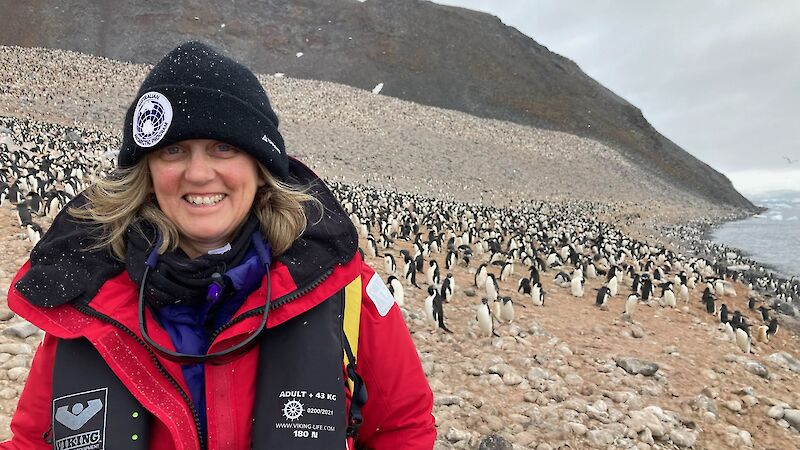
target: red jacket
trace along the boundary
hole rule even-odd
[[[193,413],[185,400],[186,385],[179,365],[150,352],[140,339],[137,312],[137,287],[122,266],[104,258],[105,252],[87,253],[82,245],[91,232],[62,211],[13,281],[7,300],[10,308],[47,333],[37,352],[11,424],[14,439],[0,444],[0,449],[50,449],[43,436],[49,431],[53,415],[53,371],[58,339],[86,338],[133,397],[152,414],[149,449],[188,450],[201,448]],[[362,410],[363,424],[358,431],[358,444],[364,448],[378,450],[432,450],[436,434],[432,413],[432,395],[402,315],[383,282],[361,259],[357,251],[357,236],[348,217],[326,186],[305,166],[291,158],[290,171],[293,178],[312,187],[311,192],[325,205],[325,214],[309,223],[294,245],[270,266],[271,300],[296,292],[304,294],[270,311],[267,327],[272,328],[314,308],[361,277],[362,296],[356,369],[366,385],[368,399]],[[205,364],[208,450],[250,450],[259,351],[253,349],[225,364]],[[212,342],[209,353],[227,349],[249,336],[260,324],[261,316],[249,316],[224,329]],[[235,316],[265,305],[266,288],[263,282],[244,302]],[[148,315],[149,335],[164,348],[175,350],[167,333]],[[81,312],[76,305],[87,305],[107,321]],[[331,274],[316,286],[321,270]],[[68,207],[87,200],[78,196]],[[161,369],[177,382],[177,387]]]
[[[82,337],[88,338],[127,388],[153,415],[150,448],[185,450],[199,448],[192,415],[177,391],[154,367],[146,350],[131,337],[114,326],[82,314],[70,305],[42,309],[30,305],[13,286],[28,269],[27,263],[16,276],[9,294],[8,305],[18,314],[41,328],[47,333],[34,358],[29,376],[11,424],[14,439],[0,444],[0,449],[51,449],[43,438],[51,423],[51,384],[56,337],[68,339]],[[269,317],[268,327],[273,327],[314,307],[357,277],[362,277],[362,301],[358,354],[358,369],[369,391],[369,398],[363,409],[364,422],[358,434],[359,445],[369,449],[432,449],[436,434],[432,414],[432,394],[422,371],[418,356],[398,307],[394,303],[383,316],[379,310],[380,300],[373,300],[367,292],[367,286],[375,273],[357,255],[350,263],[336,267],[332,275],[311,292],[273,311]],[[252,351],[224,365],[206,365],[209,449],[249,450],[257,351]],[[138,334],[136,311],[137,290],[125,272],[105,283],[91,303],[92,307],[112,317]],[[255,330],[261,317],[253,316],[228,328],[216,338],[208,352],[218,351]],[[276,263],[271,269],[272,300],[290,292],[295,287],[284,265]],[[265,289],[263,285],[247,298],[239,311],[245,311],[264,304]],[[179,365],[159,357],[161,363],[186,391]],[[159,344],[174,349],[164,329],[151,325],[151,334]]]

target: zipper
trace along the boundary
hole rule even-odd
[[[318,286],[330,276],[333,272],[333,268],[329,268],[318,277],[302,288],[296,290],[277,298],[270,303],[270,311],[274,310],[306,294]],[[210,343],[214,341],[222,331],[250,317],[262,314],[266,305],[242,313],[234,318],[230,320],[212,333],[210,337]]]
[[[151,348],[137,335],[131,330],[121,323],[110,317],[97,311],[86,305],[75,304],[75,308],[82,313],[91,316],[116,327],[123,331],[135,340],[139,344],[146,349],[159,371],[178,391],[191,412],[194,420],[200,448],[202,450],[207,450],[207,445],[205,441],[205,437],[201,431],[201,426],[199,416],[191,399],[188,395],[170,373],[164,368]]]

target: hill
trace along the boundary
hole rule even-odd
[[[204,39],[228,51],[263,74],[284,73],[295,78],[331,81],[368,90],[383,82],[382,94],[438,107],[462,111],[477,116],[570,133],[594,140],[619,152],[651,178],[657,178],[677,190],[706,199],[712,203],[750,209],[754,206],[736,191],[728,179],[663,136],[648,123],[640,110],[584,74],[577,65],[487,14],[415,0],[382,1],[326,0],[301,0],[240,1],[218,5],[192,0],[148,2],[126,2],[71,0],[53,4],[42,0],[23,2],[0,0],[6,21],[0,31],[0,44],[67,49],[134,63],[153,63],[177,43],[191,38]],[[509,151],[500,152],[504,157],[514,157]]]

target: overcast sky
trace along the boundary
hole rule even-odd
[[[435,2],[488,12],[559,54],[575,61],[587,74],[642,110],[645,117],[656,129],[692,154],[728,176],[742,193],[750,195],[770,189],[800,189],[800,0],[660,0],[656,1],[624,0],[436,0]]]

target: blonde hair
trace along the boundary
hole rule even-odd
[[[71,207],[68,211],[73,217],[97,223],[98,231],[93,249],[108,248],[115,258],[123,260],[126,250],[125,236],[129,227],[139,228],[139,220],[145,220],[155,225],[163,239],[158,253],[170,252],[180,246],[180,235],[177,228],[164,214],[158,206],[152,193],[152,183],[146,157],[133,166],[117,170],[111,175],[100,179],[85,192],[88,202],[80,207]],[[323,204],[309,193],[310,187],[298,187],[279,181],[259,163],[258,168],[259,174],[267,183],[256,192],[252,208],[260,223],[261,231],[271,244],[274,256],[279,256],[289,249],[294,241],[305,231],[307,220],[304,203],[310,203],[322,212]]]

